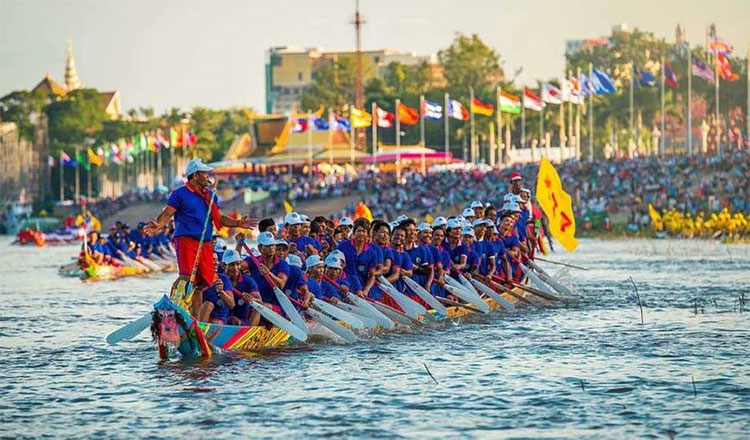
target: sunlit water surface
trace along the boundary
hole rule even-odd
[[[707,242],[583,240],[574,255],[555,255],[556,259],[588,267],[590,271],[570,270],[562,274],[584,298],[570,305],[487,317],[399,334],[370,336],[355,345],[320,343],[280,350],[253,357],[222,355],[207,363],[159,362],[147,331],[135,340],[110,347],[102,339],[115,328],[144,313],[171,283],[171,274],[94,284],[57,276],[56,269],[75,252],[75,247],[11,247],[5,238],[0,243],[0,350],[2,361],[0,385],[0,436],[99,437],[310,437],[537,438],[542,437],[749,438],[750,423],[750,311],[741,312],[738,303],[742,293],[750,303],[750,247]],[[643,325],[629,276],[635,281],[645,306]],[[548,271],[557,272],[558,266],[545,265]]]

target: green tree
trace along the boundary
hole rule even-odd
[[[46,111],[49,118],[49,137],[53,144],[83,143],[87,138],[93,138],[102,130],[103,124],[108,118],[105,112],[103,99],[95,89],[81,89],[72,91],[62,100],[53,102],[46,107]]]
[[[504,73],[501,67],[501,59],[499,54],[493,49],[485,44],[476,33],[468,36],[458,32],[452,44],[447,48],[438,52],[438,58],[444,69],[444,76],[448,83],[448,92],[453,96],[465,98],[469,95],[469,87],[473,87],[477,96],[493,94],[495,88],[503,79]]]
[[[0,100],[0,121],[9,122],[13,122],[18,125],[20,134],[23,138],[29,139],[33,139],[33,127],[32,120],[34,115],[40,115],[49,98],[48,94],[40,90],[31,92],[24,90],[11,92]]]
[[[355,101],[355,88],[356,76],[355,61],[353,56],[343,56],[338,59],[326,62],[316,69],[314,83],[304,91],[300,98],[301,107],[299,111],[317,110],[322,105],[334,112],[348,115],[348,106]],[[363,57],[363,78],[369,78],[374,77],[374,65],[367,59]]]

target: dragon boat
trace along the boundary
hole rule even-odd
[[[139,276],[165,272],[170,273],[177,271],[177,265],[173,258],[168,259],[169,264],[162,266],[161,271],[153,270],[147,270],[142,268],[130,266],[114,266],[107,264],[98,264],[90,260],[90,257],[87,261],[73,261],[59,268],[58,274],[65,277],[76,277],[82,280],[91,282],[98,281],[114,280],[127,277]]]
[[[158,348],[160,360],[168,360],[172,354],[178,354],[186,360],[210,357],[213,351],[222,352],[250,352],[299,343],[281,328],[260,326],[239,326],[201,322],[192,316],[182,307],[165,295],[156,302],[151,317],[151,334]],[[468,305],[446,307],[446,315],[441,315],[433,309],[428,310],[429,318],[423,316],[418,320],[426,325],[431,321],[441,321],[457,319],[472,314],[481,312]],[[550,301],[536,298],[518,287],[514,287],[507,292],[497,293],[502,299],[514,305],[522,306],[531,304],[544,305]],[[335,337],[329,330],[312,321],[308,321],[309,335],[324,338]],[[505,309],[503,305],[490,298],[482,299],[490,312],[498,312]],[[379,327],[376,331],[387,331]]]

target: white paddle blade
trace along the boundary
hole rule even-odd
[[[105,339],[108,344],[114,345],[123,340],[129,340],[135,337],[151,325],[151,313],[147,313],[147,314],[109,334]]]
[[[376,328],[378,326],[377,322],[373,319],[369,317],[359,308],[351,304],[340,302],[336,305],[336,307],[351,314],[362,322],[365,328],[370,329]]]
[[[470,304],[485,314],[489,312],[489,307],[484,301],[468,292],[464,289],[455,287],[455,286],[446,283],[445,287],[447,291],[457,297],[466,302]]]
[[[381,326],[389,330],[394,328],[395,326],[394,322],[387,316],[374,307],[366,300],[352,293],[348,293],[347,296],[351,302],[373,319]]]
[[[488,286],[475,279],[470,280],[474,285],[478,289],[484,293],[493,300],[506,310],[511,312],[517,308],[511,302],[504,298],[498,293]]]
[[[294,306],[289,299],[286,294],[276,287],[273,288],[274,292],[280,305],[282,309],[290,319],[293,324],[307,333],[309,333],[309,330],[307,326],[305,321]]]
[[[307,340],[309,330],[305,323],[305,331],[295,325],[264,305],[256,302],[251,302],[250,305],[262,315],[262,316],[275,325],[290,334],[293,338],[303,342]]]
[[[373,302],[372,305],[378,310],[382,313],[395,322],[405,326],[409,326],[412,324],[412,320],[408,316],[393,309],[383,304],[377,302]]]
[[[447,316],[447,309],[431,294],[422,286],[412,279],[408,277],[404,277],[404,280],[411,290],[413,292],[417,295],[431,307],[439,314],[443,316]]]
[[[355,329],[360,329],[364,328],[364,323],[359,319],[346,311],[339,308],[325,301],[314,299],[312,303],[317,308],[336,319],[346,323]]]
[[[312,309],[308,309],[307,312],[315,321],[324,326],[348,342],[352,343],[358,340],[357,336],[350,330],[342,326],[324,314]]]

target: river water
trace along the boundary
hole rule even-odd
[[[2,371],[0,382],[0,436],[85,438],[204,437],[405,437],[428,438],[748,438],[750,427],[750,310],[741,311],[737,299],[744,293],[750,309],[750,246],[696,241],[616,241],[582,240],[578,251],[555,259],[588,267],[590,271],[566,270],[561,274],[584,298],[569,305],[498,315],[416,331],[368,337],[354,345],[319,343],[252,356],[222,355],[207,363],[159,362],[147,331],[135,340],[111,347],[102,340],[110,331],[144,313],[171,283],[170,275],[94,284],[58,277],[56,267],[70,259],[76,247],[18,248],[0,240],[0,348]],[[633,277],[643,303],[643,323],[629,277]],[[543,265],[551,273],[560,267]]]

